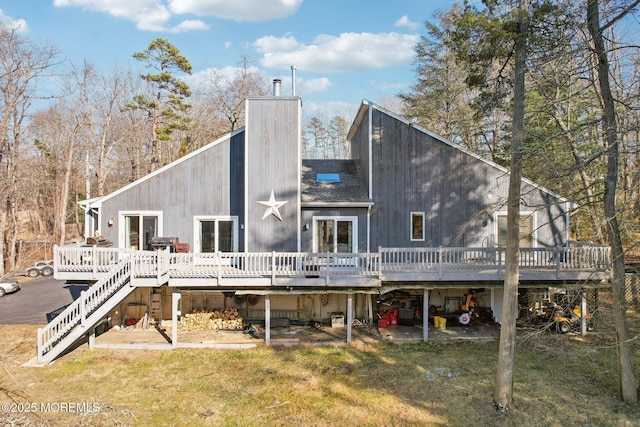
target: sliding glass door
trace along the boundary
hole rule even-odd
[[[357,217],[314,217],[314,252],[352,253],[357,252]]]
[[[195,247],[195,252],[237,252],[237,219],[234,217],[195,217],[195,224],[194,235],[196,236]]]
[[[144,250],[149,249],[148,245],[151,238],[162,235],[161,224],[162,213],[158,212],[122,213],[121,211],[120,216],[121,232],[119,233],[120,239],[120,247]]]

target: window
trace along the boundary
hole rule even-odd
[[[534,246],[534,216],[531,212],[526,214],[521,214],[520,225],[520,247],[524,247],[526,248]],[[507,214],[497,214],[497,224],[498,246],[505,247],[506,243]]]
[[[338,173],[318,173],[316,176],[316,182],[334,183],[338,183],[341,181],[340,178],[340,174]]]
[[[197,252],[237,252],[237,218],[233,217],[196,217],[194,235],[195,236],[194,249]]]
[[[353,253],[357,252],[357,217],[316,217],[314,220],[314,252]]]
[[[424,212],[411,212],[411,241],[425,241],[424,228]]]

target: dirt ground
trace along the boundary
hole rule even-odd
[[[313,323],[308,325],[297,325],[277,326],[271,328],[271,344],[288,346],[303,345],[338,345],[347,344],[347,327],[334,327],[320,323]],[[248,344],[263,345],[267,333],[262,325],[251,324],[251,329],[233,331],[225,330],[178,331],[178,344]],[[158,346],[170,344],[172,334],[170,326],[163,324],[162,331],[151,328],[146,330],[134,329],[112,329],[96,338],[97,348],[109,348],[113,345],[124,344]],[[371,343],[384,341],[400,343],[407,342],[422,342],[424,338],[422,325],[410,326],[391,326],[387,328],[363,325],[352,327],[351,342]],[[428,333],[428,341],[471,340],[496,340],[499,336],[499,325],[491,323],[476,323],[465,326],[450,326],[445,329],[436,328],[430,325]]]

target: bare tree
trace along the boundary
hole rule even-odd
[[[93,67],[86,62],[81,69],[73,68],[70,77],[64,84],[65,98],[45,110],[40,111],[34,115],[31,127],[32,133],[35,137],[40,150],[46,153],[50,163],[49,168],[53,171],[51,178],[56,182],[56,189],[53,199],[53,232],[55,240],[60,245],[64,244],[66,231],[67,215],[70,203],[76,199],[71,194],[72,179],[77,176],[82,156],[77,155],[79,148],[87,144],[90,139],[89,126],[91,117],[93,113],[93,107],[89,100],[89,82],[95,78]]]
[[[20,195],[18,180],[20,164],[23,147],[23,127],[28,111],[37,95],[37,84],[40,79],[46,76],[56,64],[55,60],[58,53],[53,47],[46,45],[38,46],[23,38],[14,30],[0,28],[0,140],[1,188],[4,199],[0,207],[0,255],[3,262],[0,262],[0,274],[4,274],[5,268],[13,269],[16,256],[16,243],[18,236],[18,218]]]
[[[350,158],[350,150],[348,140],[347,142],[348,126],[347,122],[342,116],[334,116],[329,123],[328,132],[328,142],[330,146],[330,150],[333,154],[332,158],[345,159]]]
[[[254,96],[263,96],[268,94],[268,85],[263,76],[258,70],[252,67],[248,57],[242,57],[239,66],[237,67],[233,76],[227,76],[222,74],[218,71],[213,70],[211,78],[206,83],[207,86],[204,91],[204,95],[206,99],[211,99],[216,113],[222,115],[228,122],[228,127],[225,132],[231,132],[244,125],[245,116],[244,102],[247,97]]]
[[[327,159],[328,157],[327,130],[322,121],[316,117],[312,117],[307,124],[308,134],[307,140],[311,150],[307,154],[309,158],[322,159]]]
[[[118,149],[130,139],[132,132],[143,132],[141,120],[133,123],[133,129],[126,122],[126,111],[122,111],[121,107],[125,105],[127,96],[137,90],[132,74],[129,70],[114,68],[109,75],[100,75],[96,77],[90,100],[95,107],[94,113],[91,118],[91,129],[92,136],[87,147],[89,165],[85,174],[90,175],[85,178],[89,181],[94,174],[94,168],[97,185],[97,195],[105,194],[105,186],[110,174],[118,162]],[[90,197],[89,190],[86,197]]]

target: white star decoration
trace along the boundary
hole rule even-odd
[[[257,201],[257,203],[261,204],[267,207],[263,215],[262,220],[266,219],[270,215],[274,215],[282,222],[282,217],[278,209],[288,202],[286,201],[276,201],[273,189],[271,191],[270,197],[268,201]]]

